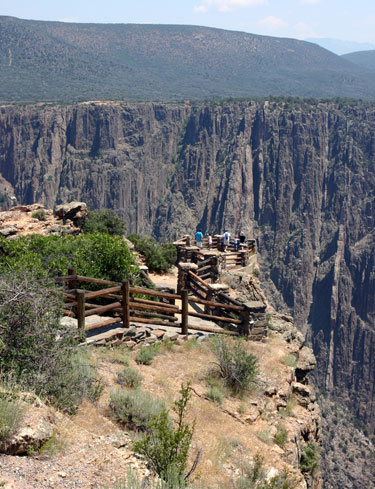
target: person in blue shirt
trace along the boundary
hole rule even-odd
[[[195,234],[196,245],[201,248],[202,248],[203,236],[203,232],[202,234],[201,230],[198,230]]]

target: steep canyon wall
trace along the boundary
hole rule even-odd
[[[276,305],[290,309],[299,327],[310,337],[317,356],[319,382],[346,402],[373,431],[375,423],[375,104],[332,102],[273,101],[260,103],[248,101],[217,104],[168,104],[84,103],[67,106],[5,106],[0,108],[0,192],[11,186],[19,203],[41,202],[50,207],[58,202],[76,199],[86,201],[91,208],[112,207],[127,221],[128,230],[163,237],[172,237],[194,231],[198,225],[205,231],[220,232],[226,227],[233,232],[243,229],[257,238],[263,285]]]

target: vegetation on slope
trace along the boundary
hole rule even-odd
[[[22,236],[14,240],[10,240],[0,237],[0,274],[8,270],[31,271],[38,277],[49,276],[66,275],[70,267],[75,268],[77,274],[98,278],[116,281],[134,278],[137,274],[138,269],[133,256],[120,236],[112,236],[108,234],[93,233],[76,236],[64,236],[66,237],[33,235]]]
[[[314,44],[296,40],[270,37],[196,26],[117,24],[81,24],[24,20],[8,17],[0,17],[0,101],[66,101],[108,99],[169,100],[223,96],[295,95],[300,96],[349,96],[369,98],[374,97],[373,76],[334,54]]]

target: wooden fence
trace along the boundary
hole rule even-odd
[[[56,278],[57,283],[65,283],[66,287],[63,291],[65,298],[65,305],[64,314],[77,319],[79,330],[88,331],[111,325],[122,321],[124,328],[129,328],[131,322],[167,326],[175,326],[180,327],[183,334],[188,334],[189,329],[199,331],[232,334],[249,334],[251,315],[247,307],[228,298],[227,302],[221,297],[220,301],[215,301],[207,283],[196,274],[189,272],[189,289],[196,297],[189,296],[189,291],[185,289],[179,294],[159,291],[143,287],[133,286],[126,280],[120,283],[77,275],[70,268],[69,275]],[[201,325],[195,325],[189,324],[189,317],[195,317],[212,321],[222,326],[227,324],[232,330],[220,330]],[[79,288],[80,283],[89,283],[104,286],[100,290],[92,291]],[[100,321],[87,325],[85,319],[93,315],[102,316]],[[104,316],[109,313],[117,317]]]

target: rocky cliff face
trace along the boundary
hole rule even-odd
[[[344,399],[373,432],[375,427],[375,260],[373,251],[375,243],[375,105],[338,102],[309,103],[296,101],[270,103],[244,102],[193,106],[188,104],[173,105],[103,103],[85,103],[69,106],[7,106],[0,108],[0,172],[7,185],[12,187],[19,203],[26,204],[39,201],[49,206],[62,201],[83,200],[92,208],[111,207],[127,220],[128,230],[169,237],[195,231],[197,224],[205,231],[220,232],[226,227],[235,232],[242,228],[257,238],[264,287],[271,293],[275,305],[287,307],[293,314],[300,329],[310,336],[318,361],[318,379],[328,390]]]

